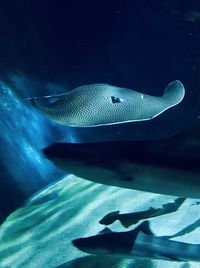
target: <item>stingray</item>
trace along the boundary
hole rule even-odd
[[[94,84],[81,86],[65,94],[60,96],[60,99],[51,104],[43,105],[38,102],[33,98],[33,105],[43,112],[47,117],[56,122],[63,125],[86,127],[106,125],[119,124],[137,121],[150,120],[161,114],[165,111],[181,102],[185,94],[185,90],[181,82],[177,80],[170,83],[165,90],[162,97],[156,97],[141,93],[130,89],[113,86],[106,84]]]
[[[168,84],[162,96],[152,96],[133,90],[114,86],[106,84],[95,84],[80,86],[71,91],[64,94],[42,97],[48,99],[58,99],[52,103],[44,104],[36,97],[31,99],[32,104],[52,121],[60,125],[70,128],[66,130],[72,132],[76,142],[95,142],[119,140],[142,140],[164,138],[174,135],[185,127],[184,112],[180,109],[175,109],[182,101],[185,95],[185,89],[183,85],[180,81],[176,80]]]

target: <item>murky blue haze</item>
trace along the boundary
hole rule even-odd
[[[200,102],[200,5],[198,1],[150,1],[144,0],[128,1],[31,1],[1,1],[0,6],[0,223],[0,268],[63,267],[173,267],[191,268],[199,267],[199,262],[181,263],[173,262],[116,258],[112,256],[105,257],[103,262],[98,256],[87,256],[72,245],[71,241],[75,238],[94,235],[104,228],[98,221],[108,213],[119,210],[123,213],[141,211],[152,207],[159,208],[166,203],[175,201],[174,197],[96,184],[73,176],[67,177],[66,172],[62,171],[45,158],[42,149],[56,142],[63,141],[74,142],[78,139],[71,128],[59,126],[51,122],[25,100],[30,97],[63,93],[83,84],[105,83],[137,90],[152,95],[161,95],[168,82],[178,79],[185,85],[188,111]],[[172,235],[188,228],[177,240],[192,243],[199,244],[199,200],[187,199],[176,212],[151,219],[151,227],[156,235]],[[135,225],[126,230],[118,221],[111,226],[112,231],[123,231],[132,230]]]

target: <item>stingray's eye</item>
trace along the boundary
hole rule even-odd
[[[121,99],[117,97],[111,96],[111,99],[113,104],[118,103],[122,102],[121,101]]]

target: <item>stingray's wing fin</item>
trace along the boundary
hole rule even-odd
[[[163,98],[168,104],[171,107],[176,105],[182,101],[185,95],[185,89],[183,85],[179,80],[176,80],[169,83],[164,92],[163,96],[162,96]]]

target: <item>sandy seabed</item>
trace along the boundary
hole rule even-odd
[[[53,268],[57,267],[78,268],[150,268],[156,268],[160,267],[165,268],[199,268],[200,264],[195,262],[183,263],[155,260],[123,259],[111,257],[99,258],[101,257],[88,255],[80,251],[72,245],[71,241],[76,238],[94,235],[101,231],[105,227],[98,223],[104,216],[110,212],[118,210],[122,213],[141,211],[153,207],[157,208],[168,202],[172,202],[176,197],[173,197],[137,191],[102,185],[87,181],[72,175],[70,175],[45,189],[33,197],[22,207],[18,209],[10,215],[0,227],[0,268]],[[172,235],[188,226],[188,233],[175,239],[181,241],[198,244],[200,239],[200,215],[200,206],[196,200],[188,198],[176,212],[150,219],[150,225],[153,231],[157,235]],[[127,231],[136,227],[136,225],[130,227],[126,229],[117,221],[108,227],[114,231]]]

